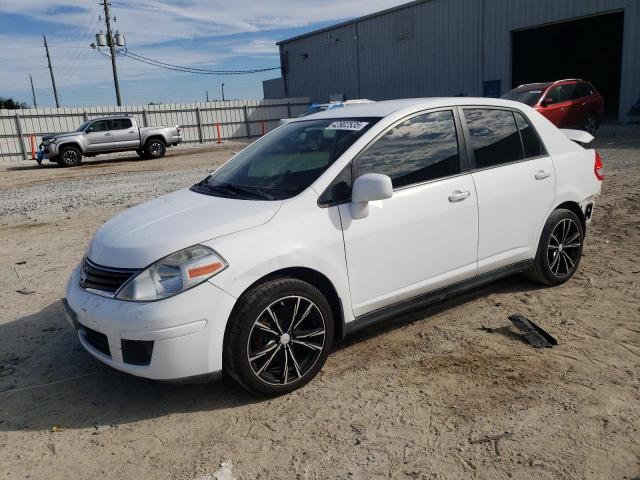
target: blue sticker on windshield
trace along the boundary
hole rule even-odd
[[[357,131],[361,130],[366,126],[367,126],[369,122],[351,121],[335,121],[325,128],[328,130],[346,130]]]

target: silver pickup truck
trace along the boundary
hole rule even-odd
[[[75,132],[47,135],[43,135],[37,158],[39,164],[45,158],[64,167],[75,166],[81,163],[83,156],[92,157],[100,154],[135,150],[141,158],[159,158],[165,155],[167,147],[176,145],[182,141],[179,126],[139,127],[135,119],[130,116],[111,116],[113,117],[92,119],[82,124]]]

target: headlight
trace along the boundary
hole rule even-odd
[[[194,245],[172,254],[157,261],[132,279],[121,289],[116,298],[123,300],[136,301],[151,301],[166,298],[178,294],[203,282],[225,269],[228,265],[225,260],[209,247],[201,245]]]

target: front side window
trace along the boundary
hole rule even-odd
[[[285,124],[247,148],[201,182],[191,188],[196,192],[211,195],[245,199],[268,200],[280,200],[292,197],[306,189],[336,160],[380,118],[342,118],[298,121]]]
[[[109,122],[108,120],[100,120],[102,121],[97,121],[93,123],[90,127],[90,131],[93,132],[100,132],[107,131],[110,129]]]
[[[569,100],[570,98],[569,92],[568,85],[564,85],[562,86],[557,86],[550,89],[546,96],[546,99],[550,99],[550,103],[552,104],[564,102]]]
[[[380,173],[390,177],[394,188],[420,183],[460,173],[460,159],[453,111],[447,110],[417,115],[395,126],[377,141],[357,160],[357,176],[367,173]]]
[[[520,137],[513,113],[507,110],[479,108],[464,108],[464,114],[468,127],[475,160],[476,168],[486,168],[523,159],[523,152]]]

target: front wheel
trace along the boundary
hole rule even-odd
[[[225,371],[245,388],[255,393],[272,396],[290,392],[306,384],[319,372],[332,348],[334,327],[331,309],[326,299],[318,289],[306,282],[292,278],[279,278],[259,285],[239,299],[239,308],[231,317],[223,353],[223,363]]]
[[[166,148],[165,144],[162,140],[158,139],[151,139],[146,143],[145,148],[145,153],[148,158],[154,158],[152,159],[160,158],[164,156],[166,152]]]
[[[69,167],[76,166],[80,164],[82,160],[82,154],[79,148],[72,146],[67,146],[61,148],[58,156],[56,160],[59,165],[63,167]]]
[[[533,266],[527,271],[527,275],[534,281],[548,285],[558,285],[565,282],[572,277],[578,267],[583,249],[584,231],[581,222],[574,212],[564,209],[559,209],[552,212],[543,229]]]

